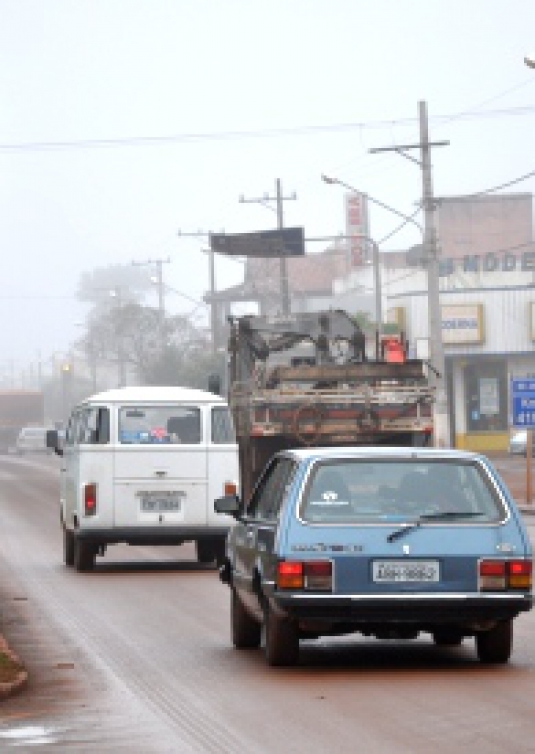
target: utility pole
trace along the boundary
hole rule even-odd
[[[211,338],[211,350],[212,354],[216,352],[219,339],[219,332],[220,332],[218,307],[215,300],[216,285],[215,272],[215,252],[211,249],[203,249],[203,252],[208,254],[209,262],[210,303],[210,316]],[[184,233],[180,230],[177,235],[197,238],[202,237],[210,237],[211,233],[205,233],[201,231],[190,233]]]
[[[422,205],[424,212],[424,244],[427,273],[428,305],[428,329],[431,370],[430,381],[435,390],[433,425],[434,443],[435,447],[450,447],[451,437],[446,386],[444,346],[443,348],[439,277],[439,255],[435,219],[436,205],[433,194],[430,148],[449,145],[449,141],[429,142],[428,130],[427,102],[419,101],[418,108],[420,143],[370,149],[371,153],[395,151],[421,167],[422,179]],[[420,161],[407,154],[407,150],[420,149]]]
[[[214,299],[215,295],[215,261],[214,252],[210,249],[208,249],[209,269],[210,291],[210,300],[211,304],[210,309],[210,324],[212,337],[211,338],[211,351],[213,355],[216,351],[216,345],[219,339],[219,331],[216,313],[216,307]]]
[[[270,201],[276,201],[277,223],[277,228],[281,230],[284,226],[283,213],[283,201],[294,200],[297,198],[294,191],[292,195],[284,197],[282,190],[280,179],[276,179],[276,195],[272,197],[266,194],[261,198],[255,198],[245,199],[242,195],[239,202],[246,203],[256,203],[265,204]],[[290,301],[287,262],[286,257],[282,255],[279,257],[280,267],[280,287],[282,314],[290,314]]]
[[[163,263],[170,263],[171,259],[169,257],[165,259],[151,259],[141,262],[132,261],[132,266],[141,266],[156,265],[157,271],[157,275],[156,282],[158,294],[158,305],[160,321],[160,339],[162,351],[163,352],[165,345],[165,288],[163,278]]]
[[[116,304],[119,315],[119,327],[117,347],[118,365],[118,387],[126,387],[126,369],[123,336],[124,338],[123,327],[124,323],[122,310],[123,308],[123,304],[122,291],[120,286],[115,286],[110,293],[111,296],[116,299]]]

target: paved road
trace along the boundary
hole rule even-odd
[[[535,611],[517,620],[513,660],[509,666],[493,668],[478,664],[471,640],[459,649],[438,649],[428,640],[389,643],[360,638],[308,643],[297,669],[267,669],[260,652],[236,652],[230,648],[228,593],[213,570],[196,565],[191,548],[111,548],[94,573],[79,574],[62,566],[57,500],[58,486],[56,458],[31,460],[6,457],[0,460],[0,628],[30,669],[28,689],[0,706],[0,750],[78,752],[291,752],[312,754],[334,750],[409,753],[535,751],[535,719],[532,712],[535,695]]]

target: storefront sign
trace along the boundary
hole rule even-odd
[[[509,252],[503,254],[492,252],[482,255],[466,255],[461,258],[457,258],[445,257],[440,260],[440,276],[448,276],[460,271],[466,273],[499,271],[500,272],[510,272],[518,270],[523,272],[528,271],[535,271],[535,251],[527,251],[522,253],[516,254]]]
[[[529,310],[530,336],[532,341],[535,341],[535,303],[530,301],[529,306]]]
[[[405,307],[392,307],[388,309],[386,318],[388,323],[397,326],[400,332],[406,332],[406,312]]]
[[[483,312],[483,304],[460,304],[458,305],[441,306],[442,331],[443,341],[446,344],[480,344],[484,342]]]
[[[346,193],[345,202],[346,226],[346,235],[348,238],[348,245],[349,259],[351,267],[364,265],[367,257],[366,251],[370,244],[368,239],[369,235],[367,200],[366,194],[356,192]]]

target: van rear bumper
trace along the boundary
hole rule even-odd
[[[216,538],[226,538],[230,527],[226,526],[209,527],[205,526],[145,526],[143,527],[126,527],[95,529],[77,529],[75,533],[77,538],[95,544],[113,544],[122,543],[134,545],[174,545],[193,540],[210,540]]]

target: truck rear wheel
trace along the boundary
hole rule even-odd
[[[77,571],[82,572],[91,570],[94,568],[96,552],[94,545],[76,537],[74,539],[74,565]]]

